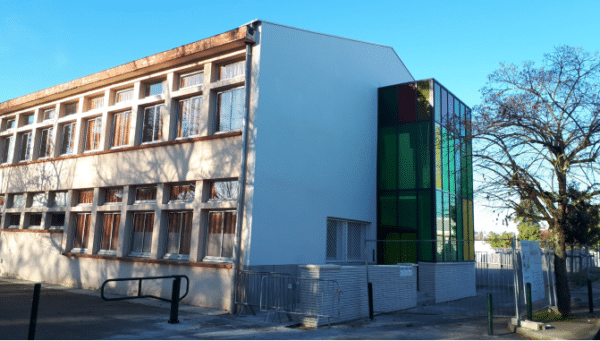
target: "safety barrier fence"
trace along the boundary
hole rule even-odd
[[[267,276],[262,278],[260,298],[260,311],[268,311],[267,320],[272,312],[279,313],[292,314],[301,315],[307,317],[316,318],[316,324],[318,327],[320,318],[326,318],[329,324],[332,318],[339,316],[340,312],[340,288],[337,281],[331,280],[317,279],[296,277],[274,276]]]
[[[236,274],[236,284],[235,299],[236,311],[238,315],[244,313],[245,309],[248,308],[254,316],[256,313],[255,309],[259,309],[260,303],[261,286],[263,278],[268,276],[275,277],[290,277],[291,275],[286,273],[268,272],[263,272],[247,270],[238,270]],[[275,291],[268,288],[265,288],[266,291],[272,292]]]

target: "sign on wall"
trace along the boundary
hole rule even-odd
[[[521,249],[522,272],[523,278],[523,286],[527,283],[531,283],[531,289],[532,301],[536,301],[544,299],[545,295],[545,289],[543,277],[542,262],[542,253],[538,241],[520,241]],[[525,288],[523,292],[525,292]]]

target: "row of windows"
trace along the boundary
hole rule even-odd
[[[204,72],[201,70],[191,72],[178,75],[178,81],[173,85],[174,89],[182,89],[202,86],[204,82]],[[244,76],[245,72],[245,61],[242,60],[220,66],[218,70],[218,80],[224,80]],[[166,79],[156,79],[144,83],[141,88],[140,98],[164,94],[167,87]],[[18,126],[21,127],[33,124],[36,116],[32,113],[20,115],[20,122],[18,125],[15,117],[4,119],[2,126],[2,131],[13,129]],[[110,101],[113,105],[130,102],[134,99],[134,91],[133,87],[122,89],[117,89],[112,92]],[[104,107],[107,102],[104,94],[87,96],[84,101],[85,112]],[[62,104],[62,117],[72,115],[78,113],[78,102],[71,102]],[[55,107],[42,109],[41,114],[40,122],[48,121],[56,118],[58,114]]]
[[[217,93],[216,132],[227,132],[241,129],[243,122],[245,95],[244,87]],[[176,138],[185,138],[199,136],[201,132],[202,116],[202,95],[190,98],[179,100],[176,115]],[[157,142],[165,140],[163,133],[163,121],[169,117],[164,104],[157,104],[143,108],[141,143]],[[131,110],[112,114],[109,145],[111,149],[129,145],[129,140],[131,117]],[[84,122],[84,152],[99,150],[101,146],[102,132],[102,117],[93,117]],[[70,155],[75,154],[76,122],[69,122],[60,126],[59,155]],[[54,156],[53,143],[53,133],[54,127],[39,128],[39,145],[37,157],[41,159]],[[33,148],[32,131],[27,131],[16,136],[19,142],[19,153],[17,161],[28,161],[32,159]],[[15,137],[11,135],[2,140],[2,163],[13,163],[13,154],[15,150]]]
[[[4,195],[0,195],[0,207],[6,206],[8,208],[37,207],[64,207],[69,206],[66,191],[54,191],[48,193],[24,193]],[[236,180],[228,180],[224,181],[213,181],[209,183],[209,191],[208,200],[233,200],[237,199],[239,190],[239,182]],[[182,183],[169,185],[169,202],[189,202],[194,200],[196,187],[194,183]],[[140,203],[157,202],[157,185],[145,185],[134,188],[134,203]],[[101,189],[100,204],[110,204],[121,203],[123,199],[123,187]],[[73,205],[90,205],[94,203],[94,189],[86,189],[84,190],[78,190],[73,192]],[[26,203],[27,194],[30,196],[30,201]]]

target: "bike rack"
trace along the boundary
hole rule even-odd
[[[146,298],[151,298],[172,303],[171,307],[169,323],[179,323],[178,316],[179,301],[186,297],[189,292],[189,278],[184,275],[171,275],[167,276],[138,277],[128,278],[118,278],[105,280],[101,287],[101,296],[104,301],[115,301],[131,299]],[[142,295],[142,280],[164,279],[168,278],[173,278],[173,286],[171,299],[168,299],[153,295]],[[138,289],[137,296],[129,296],[110,298],[105,297],[104,292],[105,285],[110,282],[137,281],[138,281]],[[184,295],[180,297],[180,292],[181,278],[186,278],[186,289]]]

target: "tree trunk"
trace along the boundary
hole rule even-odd
[[[554,267],[556,284],[557,306],[559,313],[564,316],[570,315],[571,311],[571,300],[566,264],[566,247],[563,234],[559,234],[559,237],[556,243],[554,253]]]

